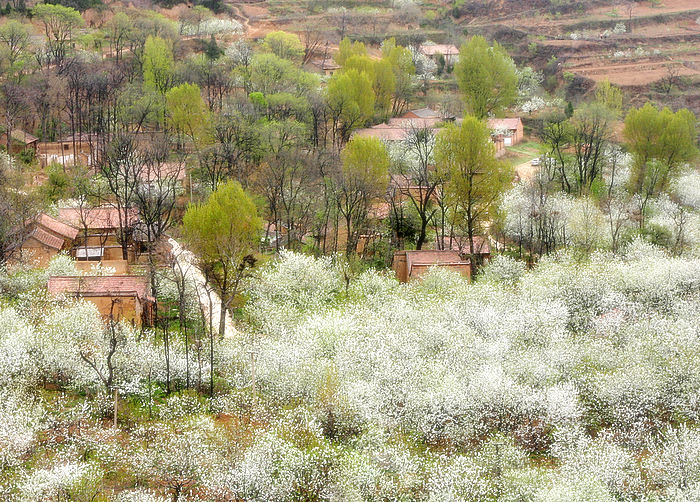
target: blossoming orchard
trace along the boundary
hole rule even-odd
[[[700,154],[698,140],[697,14],[687,0],[611,5],[596,0],[517,2],[494,0],[358,2],[177,0],[57,0],[47,3],[12,0],[0,9],[0,502],[700,502]]]

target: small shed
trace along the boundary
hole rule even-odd
[[[443,57],[447,65],[452,65],[456,63],[459,57],[459,50],[454,44],[423,44],[419,46],[419,51],[426,56],[436,61],[441,56]]]
[[[12,129],[10,136],[10,154],[17,154],[25,150],[32,150],[36,155],[38,140],[38,138],[22,130],[16,129]],[[0,145],[7,146],[7,135],[5,131],[0,134]]]
[[[497,135],[503,134],[504,146],[511,146],[521,142],[524,136],[524,132],[522,120],[518,117],[513,118],[488,118],[488,127]]]
[[[458,252],[450,250],[405,250],[395,252],[392,261],[392,267],[396,274],[399,282],[408,282],[417,278],[425,274],[432,266],[444,267],[458,272],[468,279],[470,279],[471,271],[470,262],[461,258]]]
[[[95,304],[103,318],[108,319],[112,318],[116,321],[127,321],[137,326],[146,325],[151,325],[153,321],[153,308],[156,301],[150,295],[150,285],[147,277],[134,275],[122,275],[118,276],[53,276],[48,279],[48,292],[53,295],[62,295],[83,298]]]

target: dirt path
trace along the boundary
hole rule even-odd
[[[234,11],[234,17],[238,19],[244,27],[244,33],[248,33],[250,29],[250,19],[245,15],[240,7],[236,4],[229,2],[225,3],[230,6]]]
[[[196,267],[196,259],[193,253],[182,247],[176,240],[169,238],[168,241],[171,247],[171,253],[180,265],[181,269],[187,280],[195,284],[199,298],[199,302],[205,315],[209,321],[210,304],[205,285],[206,283],[204,276],[200,270]],[[212,305],[211,310],[212,323],[214,330],[218,333],[221,300],[216,292],[212,291],[211,296]],[[233,337],[239,335],[239,333],[234,326],[233,321],[228,311],[226,315],[224,337]]]
[[[530,161],[518,165],[514,167],[518,178],[522,181],[527,181],[531,180],[539,168],[539,166],[533,166]]]

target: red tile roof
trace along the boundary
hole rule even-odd
[[[73,227],[80,228],[85,224],[91,229],[119,229],[119,212],[117,208],[109,207],[100,207],[83,209],[77,208],[59,208],[59,218]],[[127,211],[127,226],[132,225],[138,221],[138,209],[132,208]]]
[[[439,117],[425,118],[420,118],[401,117],[390,119],[388,123],[383,123],[367,128],[357,130],[354,134],[359,136],[372,137],[387,141],[401,141],[407,138],[412,129],[424,129],[422,128],[434,129],[437,124],[443,120]]]
[[[469,264],[469,260],[464,260],[460,257],[459,252],[447,250],[405,250],[406,255],[407,269],[408,276],[411,276],[413,266],[429,266],[438,265],[442,266],[451,265],[465,265]]]
[[[27,145],[37,142],[38,138],[29,133],[22,130],[17,129],[13,129],[11,133],[11,138],[15,141],[22,144]]]
[[[49,233],[39,227],[36,227],[30,236],[34,238],[41,243],[47,246],[58,250],[62,249],[64,244],[64,240]]]
[[[432,109],[427,107],[425,108],[410,110],[401,115],[400,118],[409,118],[436,119],[440,119],[442,118],[439,113]]]
[[[518,128],[521,124],[521,119],[516,117],[517,118],[488,118],[488,127],[491,129],[499,129],[514,130]]]
[[[75,239],[78,234],[78,230],[73,227],[55,219],[48,215],[42,213],[37,221],[39,225],[53,232],[71,240]]]
[[[459,50],[455,45],[449,44],[434,44],[430,45],[426,44],[422,44],[419,49],[422,53],[428,56],[443,55],[443,56],[452,55],[459,55]]]
[[[140,299],[149,299],[149,285],[148,278],[144,276],[128,275],[120,275],[118,276],[53,276],[49,278],[48,285],[48,291],[52,294],[63,294],[83,296],[136,296]]]

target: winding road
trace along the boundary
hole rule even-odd
[[[207,320],[209,322],[209,314],[210,310],[209,299],[205,277],[196,265],[196,258],[193,253],[184,248],[174,238],[168,238],[168,242],[171,247],[171,254],[178,263],[182,272],[186,279],[194,283],[198,295],[198,299]],[[212,323],[214,331],[218,333],[220,314],[221,301],[218,295],[215,291],[211,291],[211,298],[212,304],[211,309]],[[232,319],[230,313],[226,312],[225,327],[224,337],[233,337],[239,335],[238,331],[235,327]]]

